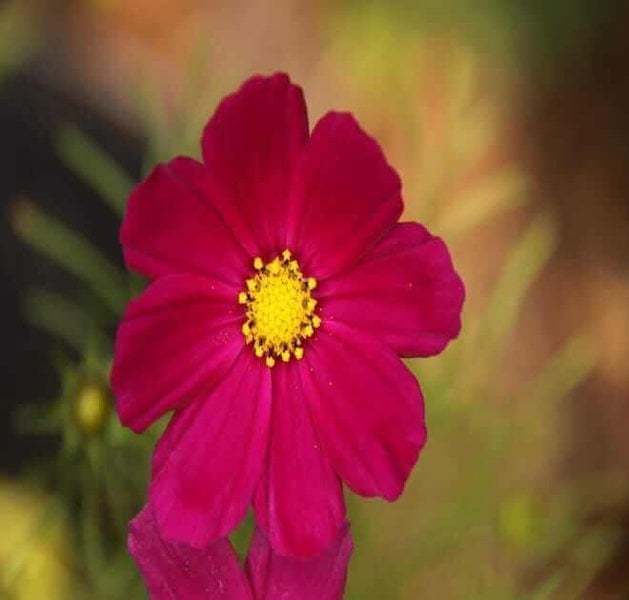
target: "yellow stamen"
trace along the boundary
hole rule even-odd
[[[272,262],[267,265],[267,268],[269,272],[273,275],[278,275],[280,271],[281,267],[279,260],[276,257]]]
[[[304,356],[303,340],[312,337],[315,329],[321,326],[321,318],[314,313],[318,302],[310,294],[317,286],[317,279],[303,276],[299,263],[287,248],[278,256],[265,264],[261,257],[254,257],[253,264],[255,274],[245,281],[246,290],[238,293],[238,302],[246,306],[246,319],[241,328],[247,343],[253,343],[253,349],[256,356],[265,359],[265,364],[272,368],[278,361],[289,362],[293,355],[298,361]]]

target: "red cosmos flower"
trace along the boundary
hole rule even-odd
[[[279,556],[273,552],[264,534],[256,529],[248,554],[245,573],[240,564],[237,556],[227,538],[220,539],[205,549],[194,548],[186,544],[165,542],[161,537],[151,508],[147,505],[130,524],[128,546],[142,573],[152,600],[206,600],[210,599],[237,600],[340,600],[343,596],[349,560],[353,546],[349,531],[346,527],[331,547],[314,558],[306,559]]]
[[[257,522],[279,554],[315,555],[335,541],[346,519],[341,480],[357,494],[397,499],[426,439],[422,394],[416,380],[399,357],[435,355],[459,332],[464,289],[443,242],[417,223],[396,223],[402,211],[401,183],[377,144],[348,113],[327,113],[310,134],[302,91],[282,73],[268,78],[254,77],[221,103],[202,134],[203,163],[184,156],[158,166],[132,193],[120,235],[127,265],[155,281],[128,308],[117,334],[112,380],[120,421],[139,433],[169,410],[176,412],[155,450],[149,497],[163,536],[201,548],[228,534],[243,518],[252,502]]]

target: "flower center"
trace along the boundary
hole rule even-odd
[[[299,360],[304,356],[303,341],[314,334],[314,330],[321,325],[321,319],[314,313],[317,303],[311,294],[317,284],[316,278],[304,278],[298,260],[293,259],[290,250],[284,250],[280,256],[265,264],[259,256],[254,259],[253,265],[256,272],[254,276],[246,280],[246,290],[239,293],[238,302],[246,306],[246,320],[241,328],[247,344],[252,344],[256,357],[265,358],[267,367],[273,367],[278,359],[288,362],[292,356]]]

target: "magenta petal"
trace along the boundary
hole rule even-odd
[[[293,364],[278,364],[273,371],[273,400],[271,434],[268,451],[266,471],[256,495],[255,506],[257,520],[269,535],[274,550],[281,554],[296,556],[310,556],[319,553],[337,539],[339,530],[345,522],[345,508],[340,479],[333,471],[324,453],[313,427],[297,370]]]
[[[316,427],[320,430],[324,447],[336,472],[349,487],[363,496],[381,496],[391,501],[398,497],[426,439],[422,394],[415,378],[396,355],[384,344],[338,323],[325,323],[310,344],[300,365],[303,387],[309,401]]]
[[[299,259],[311,276],[325,278],[352,264],[392,228],[402,212],[401,185],[399,177],[387,162],[377,142],[363,131],[350,114],[329,113],[318,122],[304,151],[296,172],[292,193],[291,216],[289,222],[288,248],[297,250]]]
[[[249,586],[237,556],[227,539],[221,539],[206,548],[198,549],[182,544],[168,543],[161,538],[154,515],[148,504],[129,524],[128,548],[143,575],[151,600],[206,600],[210,599],[239,600],[253,600]]]
[[[186,405],[202,390],[206,391],[225,376],[243,346],[243,338],[239,329],[241,314],[235,299],[227,294],[223,286],[212,283],[205,278],[191,275],[172,275],[156,280],[136,299],[129,304],[116,335],[114,362],[111,375],[111,382],[120,421],[137,432],[142,431],[166,412]]]
[[[457,336],[461,327],[461,311],[465,295],[463,283],[455,271],[448,251],[442,240],[434,237],[421,225],[414,223],[400,223],[355,267],[322,283],[317,293],[321,301],[322,317],[345,323],[371,334],[386,343],[402,356],[428,356],[441,352],[448,342]]]
[[[348,564],[353,548],[352,538],[346,525],[343,531],[327,549],[315,557],[308,559],[281,556],[274,553],[266,537],[259,529],[254,533],[247,561],[247,570],[256,600],[340,600],[343,596],[347,574]]]
[[[288,204],[289,184],[294,166],[308,137],[307,113],[302,90],[291,83],[285,74],[277,74],[271,77],[255,77],[250,79],[236,92],[223,100],[205,128],[202,143],[204,161],[207,167],[213,201],[251,255],[272,258],[271,254],[281,251],[285,245],[285,223]]]
[[[231,371],[206,398],[196,401],[175,416],[159,443],[155,453],[153,478],[149,490],[149,497],[164,537],[202,547],[231,532],[244,517],[259,481],[266,449],[271,408],[271,383],[270,370],[246,348],[235,362]]]
[[[156,167],[147,178],[136,187],[130,197],[120,235],[126,261],[129,267],[150,278],[176,273],[201,274],[239,286],[248,269],[250,259],[214,208],[207,192],[207,173],[204,166],[190,158],[181,157]]]

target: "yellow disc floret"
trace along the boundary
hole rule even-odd
[[[318,302],[310,295],[317,285],[317,280],[311,277],[307,278],[302,274],[298,261],[293,258],[290,250],[284,250],[280,256],[265,264],[259,256],[252,261],[256,274],[245,282],[246,289],[238,294],[238,302],[246,306],[246,319],[241,329],[247,344],[252,344],[255,355],[264,358],[267,366],[273,367],[278,360],[288,362],[292,356],[299,360],[303,357],[303,341],[314,335],[314,330],[321,326],[321,318],[314,313]]]

